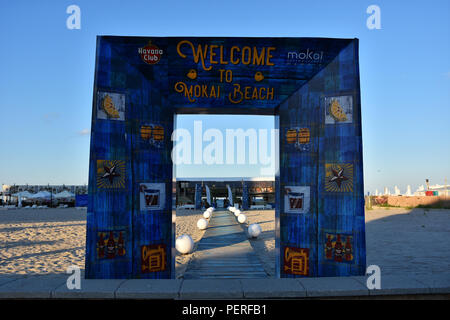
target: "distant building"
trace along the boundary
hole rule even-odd
[[[274,179],[264,178],[183,178],[177,178],[176,182],[174,182],[173,189],[174,194],[176,194],[176,205],[194,204],[195,200],[195,188],[196,184],[202,185],[202,200],[206,201],[206,184],[209,188],[211,193],[212,202],[214,203],[218,201],[228,200],[228,185],[232,191],[233,203],[242,204],[243,187],[244,183],[248,186],[250,205],[258,205],[275,204],[275,183]]]
[[[424,196],[426,195],[426,191],[433,191],[437,192],[437,195],[440,196],[448,196],[449,194],[449,189],[447,185],[433,185],[429,187],[429,190],[428,190],[423,186],[425,185],[421,185],[416,191],[414,194],[414,195],[419,196]]]

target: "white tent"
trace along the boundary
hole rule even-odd
[[[27,191],[21,191],[23,192],[19,192],[15,194],[12,195],[15,197],[27,198],[31,198],[35,195]]]
[[[31,196],[30,198],[35,199],[49,199],[51,197],[51,193],[47,191],[41,191]]]
[[[75,196],[74,194],[65,190],[61,192],[54,195],[55,198],[74,198]]]

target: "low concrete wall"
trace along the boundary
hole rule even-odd
[[[450,197],[440,196],[376,196],[372,198],[372,205],[378,205],[387,204],[391,206],[406,207],[416,207],[420,205],[431,205],[439,203],[446,207],[450,207]]]
[[[388,298],[399,297],[405,298],[412,297],[436,297],[449,299],[450,291],[450,273],[440,274],[392,276],[394,275],[381,275],[381,289],[368,289],[367,284],[368,278],[363,276],[357,277],[344,277],[265,279],[208,279],[186,280],[179,279],[155,280],[148,279],[140,280],[93,280],[81,279],[80,289],[68,290],[67,285],[68,275],[45,275],[35,276],[13,275],[0,275],[0,299],[138,299],[250,299],[325,298],[347,298],[351,297],[366,298],[384,297]]]
[[[450,200],[444,196],[414,196],[410,197],[404,196],[389,196],[388,199],[388,204],[393,206],[410,207],[415,207],[419,205],[431,205],[435,204],[439,202],[446,202],[447,205],[450,204]]]

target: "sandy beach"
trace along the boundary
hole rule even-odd
[[[68,209],[30,209],[0,210],[0,274],[30,274],[65,273],[67,266],[77,265],[84,269],[86,210]],[[407,273],[424,274],[447,272],[450,265],[450,251],[446,245],[450,240],[450,210],[426,209],[377,208],[366,211],[367,264],[378,264],[384,274],[403,274]],[[260,223],[263,233],[257,238],[249,241],[269,274],[274,276],[275,268],[274,211],[270,210],[247,211],[248,224]],[[178,210],[176,221],[176,235],[189,234],[197,244],[204,232],[196,227],[197,220],[202,216],[202,212],[194,210]],[[179,255],[175,257],[177,278],[182,275],[192,255]]]
[[[84,263],[86,228],[86,210],[79,210],[72,208],[64,209],[26,209],[0,210],[0,274],[31,274],[64,273],[69,265],[76,265],[84,268]]]
[[[366,222],[366,239],[367,265],[378,265],[381,269],[383,274],[399,275],[414,274],[422,275],[438,273],[448,273],[450,269],[450,250],[447,244],[450,243],[450,209],[426,209],[382,208],[374,207],[374,210],[366,210],[365,218]]]
[[[184,234],[190,235],[194,242],[194,252],[198,242],[200,241],[205,231],[197,228],[197,221],[201,218],[203,218],[203,211],[195,210],[177,210],[176,215],[176,238]],[[176,272],[176,277],[179,278],[182,276],[189,262],[192,257],[192,253],[184,255],[177,253],[175,258]]]

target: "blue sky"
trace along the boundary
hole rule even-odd
[[[2,1],[0,5],[0,33],[2,41],[0,53],[0,125],[2,136],[0,147],[0,183],[13,184],[85,184],[88,178],[89,136],[91,117],[92,95],[96,35],[189,36],[267,36],[359,38],[363,126],[364,168],[366,192],[398,185],[403,191],[409,183],[414,188],[428,178],[434,183],[444,184],[444,177],[450,178],[450,0],[418,1],[264,1],[73,1]],[[369,30],[366,26],[366,7],[376,3],[381,9],[381,30]],[[66,7],[76,3],[81,9],[81,30],[66,29]],[[241,176],[257,175],[257,169],[244,166],[225,169],[207,174]],[[243,123],[254,128],[261,120],[248,118]],[[209,118],[209,125],[224,123],[223,118]],[[188,126],[193,121],[186,118],[177,125]],[[207,172],[192,167],[193,172]]]

